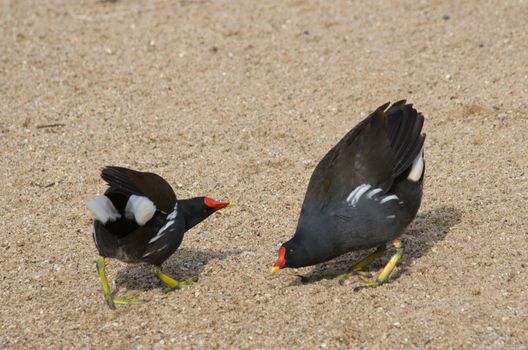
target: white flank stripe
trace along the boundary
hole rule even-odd
[[[166,244],[164,245],[160,248],[154,251],[149,251],[151,252],[145,253],[142,257],[144,258],[154,253],[160,252],[161,251],[165,249],[168,245],[169,244]]]
[[[362,195],[366,192],[371,188],[371,185],[367,184],[362,184],[352,191],[347,198],[346,201],[353,206],[355,206],[358,202]]]
[[[367,195],[370,199],[371,198],[378,193],[382,192],[382,189],[380,188],[376,188],[372,190],[367,193]]]
[[[380,202],[380,204],[386,203],[387,202],[391,200],[399,200],[399,198],[395,195],[389,195],[391,196],[387,196],[383,198]]]
[[[167,217],[168,220],[174,220],[176,217],[178,213],[177,208],[178,210],[178,203],[176,203],[174,209]]]
[[[163,236],[165,230],[170,226],[174,224],[174,220],[169,220],[164,226],[160,228],[160,229],[155,236],[151,239],[150,239],[148,243],[150,244],[156,241]]]
[[[422,148],[420,152],[413,162],[411,170],[408,176],[408,179],[415,182],[419,181],[423,173],[424,169],[424,163],[423,154],[424,146],[422,146]]]
[[[141,256],[144,258],[154,253],[154,251],[149,251],[151,252],[146,253],[143,255]]]
[[[394,215],[390,215],[385,218],[389,219],[395,219],[396,216]]]
[[[108,221],[114,221],[120,217],[120,215],[109,198],[104,195],[97,196],[91,197],[85,200],[85,204],[90,211],[95,217],[99,221],[104,224]]]
[[[131,195],[128,200],[125,210],[126,216],[128,218],[133,215],[138,225],[141,226],[145,225],[154,215],[156,211],[156,207],[151,200],[144,196]]]
[[[99,250],[99,247],[97,243],[97,238],[95,229],[95,225],[96,224],[92,225],[92,234],[94,241],[95,244],[97,249]]]

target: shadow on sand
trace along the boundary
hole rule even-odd
[[[232,255],[240,253],[236,251],[229,251],[199,250],[184,248],[179,248],[162,266],[163,272],[168,275],[178,280],[182,280],[191,277],[198,277],[209,261],[215,259],[224,259]],[[161,282],[157,279],[152,272],[152,265],[144,264],[131,265],[126,266],[124,269],[118,272],[115,280],[116,286],[120,289],[124,288],[130,290],[147,290],[164,287]]]
[[[450,228],[458,224],[461,220],[462,215],[460,210],[453,207],[441,207],[430,211],[418,214],[414,221],[402,236],[402,241],[404,249],[404,253],[401,260],[398,265],[398,270],[392,275],[391,279],[393,280],[403,273],[413,261],[425,255],[435,244],[435,243],[444,239],[448,233]],[[292,284],[296,285],[316,282],[324,279],[329,279],[334,278],[341,273],[347,272],[349,267],[375,249],[371,249],[367,251],[351,252],[328,262],[318,265],[309,274],[300,277],[298,281]],[[367,267],[367,271],[371,272],[376,272],[384,266],[395,250],[388,248],[383,257],[375,261]]]

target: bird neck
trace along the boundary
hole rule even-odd
[[[311,226],[301,225],[303,226],[298,226],[295,234],[292,240],[297,245],[298,249],[303,251],[304,259],[301,265],[306,266],[317,264],[325,261],[335,256],[334,252],[336,251],[328,239],[328,235],[325,231],[325,226],[317,225],[309,225]]]

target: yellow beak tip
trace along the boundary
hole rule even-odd
[[[236,204],[231,202],[227,205],[227,207],[231,207],[236,206]]]
[[[271,268],[271,272],[276,272],[280,270],[281,268],[278,266],[274,266]]]

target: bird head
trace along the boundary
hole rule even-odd
[[[300,267],[305,266],[304,260],[307,256],[307,252],[300,246],[294,241],[290,240],[290,241],[284,243],[279,249],[278,254],[278,258],[272,268],[272,272],[275,272],[283,268],[288,267]]]
[[[204,220],[209,216],[218,210],[228,207],[234,206],[236,204],[226,201],[218,201],[209,197],[197,197],[193,198],[179,201],[181,203],[183,211],[185,215],[186,226],[186,230],[187,230]]]

